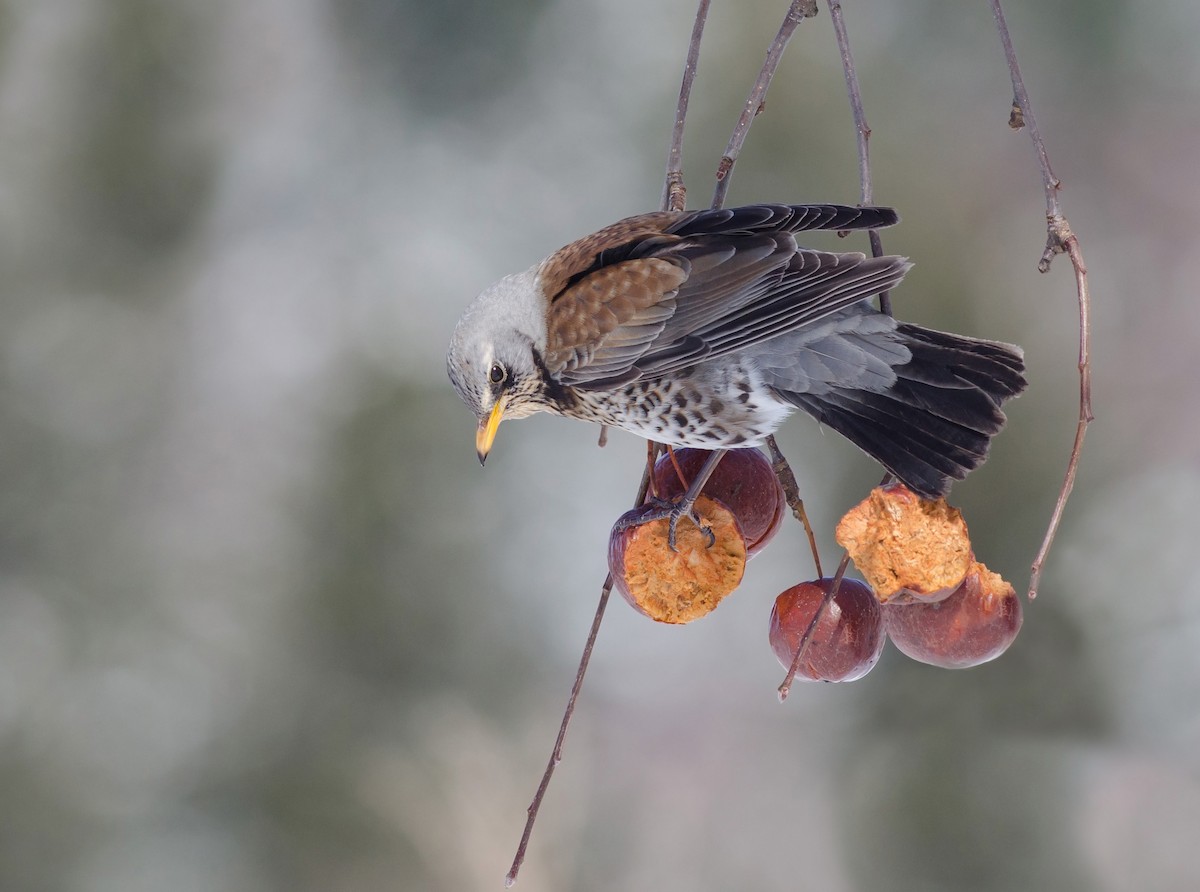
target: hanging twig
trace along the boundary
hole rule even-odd
[[[599,600],[565,709],[553,750],[533,799],[527,810],[527,819],[510,869],[505,880],[506,888],[514,885],[525,856],[535,822],[556,767],[562,759],[563,745],[610,597],[613,584],[612,575],[608,574],[602,586]],[[667,210],[682,210],[687,202],[682,172],[682,145],[689,99],[698,61],[699,49],[711,0],[699,0],[684,71],[672,133],[662,198],[662,209]],[[646,464],[634,503],[635,507],[643,503],[651,483],[654,464],[661,446],[651,441],[647,445]],[[601,427],[600,446],[604,445],[608,428]]]
[[[578,697],[613,586],[612,576],[608,573],[602,587],[599,601],[570,693],[553,750],[533,799],[527,810],[527,820],[513,862],[505,879],[505,887],[512,887],[515,883],[524,858],[536,818],[555,769],[562,758],[562,749],[566,734]]]
[[[786,700],[802,660],[807,651],[814,636],[818,624],[832,602],[841,584],[850,561],[849,553],[844,553],[829,587],[823,597],[798,644],[797,650],[783,682],[777,690],[780,702]]]
[[[805,531],[813,558],[817,577],[823,576],[822,566],[814,532],[799,493],[799,487],[795,475],[785,457],[778,446],[775,438],[773,434],[765,439],[771,455],[773,470],[784,492],[785,500],[795,517],[802,525]]]
[[[867,122],[856,72],[842,11],[840,0],[829,0],[829,10],[837,41],[856,131],[860,184],[860,202],[864,207],[873,204],[873,186],[869,156],[869,140],[872,132]],[[883,256],[881,237],[877,230],[869,230],[868,235],[873,257]],[[891,316],[890,291],[883,291],[878,296],[881,311]]]
[[[1088,425],[1094,418],[1091,406],[1090,329],[1090,296],[1086,267],[1078,241],[1061,209],[1058,195],[1061,185],[1054,175],[1022,78],[1000,1],[991,0],[992,10],[1011,77],[1014,96],[1010,125],[1016,129],[1027,126],[1041,171],[1046,201],[1047,243],[1038,265],[1039,272],[1047,272],[1055,255],[1065,253],[1070,257],[1075,274],[1079,313],[1079,411],[1074,441],[1069,457],[1066,473],[1041,545],[1031,567],[1031,574],[1027,597],[1036,598],[1045,561],[1061,521],[1067,501],[1073,488],[1080,456]]]
[[[716,174],[716,184],[711,208],[722,208],[729,186],[729,179],[754,118],[763,110],[766,95],[785,50],[795,30],[803,19],[817,16],[816,0],[793,0],[775,38],[769,48],[763,65],[731,134],[725,153],[720,160]],[[773,467],[793,514],[804,526],[819,576],[821,565],[815,538],[801,499],[794,473],[772,436],[767,441],[772,457]]]
[[[728,188],[730,175],[744,143],[753,119],[762,111],[766,94],[787,45],[802,19],[813,17],[817,14],[816,0],[793,0],[776,37],[769,48],[763,65],[732,133],[724,155],[720,160],[716,174],[716,186],[710,207],[719,208],[723,206]]]
[[[868,144],[871,131],[867,123],[859,85],[839,0],[830,0],[829,8],[841,59],[856,130],[861,194],[860,203],[865,206],[874,203]],[[788,696],[793,681],[821,618],[828,609],[841,583],[850,562],[849,554],[844,552],[829,588],[800,640],[797,650],[784,681],[777,690],[782,702]],[[869,234],[873,257],[883,256],[882,240],[877,231],[871,230]],[[881,311],[890,315],[891,309],[888,291],[879,295]],[[884,485],[890,481],[892,475],[886,474],[879,485]],[[823,575],[818,562],[818,576]]]
[[[563,746],[567,732],[585,676],[613,586],[613,579],[610,572],[603,583],[599,600],[561,722],[553,750],[533,799],[527,810],[527,818],[513,862],[505,880],[506,887],[512,887],[515,883],[526,852],[536,818],[556,767],[562,759]],[[648,446],[647,462],[634,502],[635,507],[643,503],[648,489],[657,452],[656,444],[650,442]]]
[[[699,0],[683,74],[670,145],[661,205],[662,210],[682,211],[686,206],[686,189],[684,185],[682,169],[682,153],[684,129],[690,95],[697,69],[700,44],[710,5],[710,0]]]

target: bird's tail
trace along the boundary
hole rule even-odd
[[[1006,419],[1000,407],[1004,401],[1019,394],[1026,386],[1022,353],[1017,346],[959,336],[901,323],[894,333],[912,355],[906,364],[893,367],[897,380],[885,390],[874,392],[862,389],[834,387],[817,394],[776,391],[779,396],[850,439],[916,493],[926,498],[944,496],[953,480],[961,479],[985,460],[991,440],[1002,428]]]

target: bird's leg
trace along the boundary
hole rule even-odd
[[[683,495],[670,510],[669,519],[668,544],[672,551],[676,550],[676,529],[681,518],[685,516],[689,518],[706,538],[709,547],[715,544],[715,536],[710,528],[702,524],[694,509],[695,502],[727,450],[721,449],[711,453]]]
[[[633,526],[665,518],[669,519],[668,544],[672,551],[676,551],[676,539],[678,522],[684,517],[690,519],[707,539],[709,548],[715,543],[715,537],[711,529],[703,524],[694,509],[695,503],[720,460],[727,450],[722,449],[711,452],[683,495],[672,501],[655,499],[658,504],[657,510],[642,515]]]

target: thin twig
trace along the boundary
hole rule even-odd
[[[869,139],[871,130],[867,122],[848,36],[839,0],[830,0],[830,15],[834,28],[856,130],[860,183],[860,204],[867,207],[873,203],[873,190],[869,154]],[[849,553],[844,553],[829,587],[801,639],[785,679],[777,691],[781,702],[787,698],[793,681],[819,623],[827,611],[841,583],[850,562]],[[823,575],[816,548],[815,537],[796,493],[797,506],[789,499],[789,504],[801,519],[809,538],[819,578]],[[782,483],[786,479],[780,472],[780,462],[790,477],[791,471],[772,437],[768,441]],[[883,256],[882,240],[878,232],[868,232],[873,257]],[[880,311],[891,316],[890,293],[885,291],[879,294]],[[892,479],[890,474],[884,477],[881,485]],[[789,493],[789,487],[785,484],[785,493]]]
[[[1031,574],[1027,598],[1036,598],[1045,562],[1063,515],[1067,501],[1073,489],[1079,460],[1087,428],[1093,417],[1090,404],[1090,357],[1088,352],[1090,337],[1090,298],[1086,268],[1075,235],[1070,235],[1065,242],[1065,249],[1072,262],[1075,272],[1080,314],[1080,345],[1079,362],[1080,384],[1080,412],[1065,477],[1056,500],[1049,524],[1038,552],[1031,566]]]
[[[860,184],[860,203],[865,206],[873,205],[873,184],[869,153],[869,141],[872,131],[866,120],[865,111],[841,6],[840,0],[830,0],[830,15],[834,28],[856,131],[856,140],[858,152]],[[883,256],[882,240],[877,230],[869,230],[868,235],[873,257]],[[892,315],[889,290],[879,293],[880,311],[888,315]],[[890,473],[885,475],[879,486],[885,485],[893,479]]]
[[[802,524],[809,542],[817,576],[824,576],[815,535],[799,493],[799,485],[790,465],[778,446],[773,434],[765,439],[772,458],[772,467],[784,493],[785,500],[791,509],[794,517]]]
[[[504,885],[509,888],[516,882],[533,829],[534,821],[538,820],[538,813],[556,767],[563,758],[563,743],[566,739],[566,729],[575,713],[575,704],[583,687],[583,677],[587,673],[592,654],[608,602],[608,595],[612,594],[612,573],[605,576],[604,584],[600,588],[600,603],[596,605],[596,609],[580,661],[580,666],[575,672],[575,682],[571,684],[571,694],[567,700],[562,723],[558,727],[558,737],[554,738],[554,748],[533,798],[529,804],[525,826],[508,874],[504,879]],[[657,453],[656,444],[651,442],[647,444],[646,467],[642,473],[642,481],[637,486],[637,494],[633,504],[638,505],[645,501],[654,469],[654,460]]]
[[[1078,241],[1061,209],[1059,198],[1061,184],[1054,174],[1023,82],[1000,0],[991,0],[992,10],[1012,81],[1014,114],[1010,118],[1010,126],[1028,128],[1041,171],[1046,202],[1047,244],[1038,265],[1039,272],[1047,272],[1055,255],[1065,253],[1070,257],[1075,273],[1079,312],[1079,412],[1075,436],[1066,471],[1044,538],[1033,563],[1027,597],[1036,598],[1044,564],[1062,518],[1067,501],[1073,488],[1080,456],[1087,428],[1094,417],[1091,404],[1090,327],[1090,295],[1086,267]]]
[[[686,189],[684,185],[682,169],[682,153],[684,129],[690,95],[697,69],[699,50],[711,0],[699,0],[685,64],[669,150],[666,173],[661,203],[662,210],[682,211],[686,205]]]
[[[1031,109],[1027,92],[1023,82],[1000,0],[991,0],[993,14],[1009,70],[1014,93],[1013,104],[1020,114],[1010,116],[1010,126],[1018,129],[1023,126],[1028,128],[1040,168],[1047,205],[1047,219],[1053,219],[1062,215],[1057,194],[1062,185],[1053,173],[1041,134]]]
[[[563,746],[568,729],[584,679],[613,586],[613,579],[610,572],[603,583],[599,600],[561,722],[553,750],[534,797],[527,811],[527,820],[509,872],[505,879],[505,887],[512,887],[515,883],[524,858],[536,818],[556,767],[562,759]],[[650,482],[656,453],[655,444],[651,442],[648,447],[647,463],[634,501],[635,506],[643,504]]]
[[[790,692],[790,688],[805,652],[820,620],[829,607],[843,579],[850,562],[849,551],[844,551],[831,583],[799,643],[797,650],[784,681],[778,689],[779,701],[784,702]],[[893,479],[889,471],[876,486],[884,486]]]
[[[675,473],[683,491],[685,492],[689,489],[691,481],[685,475],[679,463],[675,450],[670,445],[666,445],[666,450]],[[654,496],[660,496],[660,493],[655,492]]]
[[[766,94],[786,47],[801,20],[815,16],[817,12],[816,0],[793,0],[777,35],[768,50],[766,58],[732,133],[724,155],[720,160],[716,174],[717,181],[711,207],[718,208],[723,206],[729,185],[729,178],[744,143],[753,119],[762,110]]]
[[[788,697],[792,683],[799,669],[801,662],[809,647],[818,624],[828,609],[839,589],[850,561],[849,553],[844,553],[839,565],[831,582],[798,644],[797,650],[783,682],[777,690],[780,703]]]
[[[510,869],[505,880],[506,887],[514,886],[525,856],[535,822],[554,772],[562,757],[563,746],[611,593],[613,582],[611,572],[606,577],[563,716],[553,750],[534,797],[527,811],[527,819]],[[681,164],[683,135],[689,98],[696,71],[700,43],[711,0],[700,0],[689,47],[673,129],[662,199],[662,209],[683,210],[686,200]],[[659,446],[651,440],[648,444],[646,463],[634,504],[641,505],[651,484],[654,466]],[[601,428],[600,446],[605,444],[607,428]]]
[[[860,89],[843,16],[840,0],[829,0],[829,11],[839,49],[852,112],[857,134],[858,159],[862,205],[869,205],[873,200],[873,191],[869,155],[869,139],[872,132],[866,120]]]
[[[573,715],[577,699],[607,605],[613,584],[612,577],[609,573],[602,587],[599,601],[575,678],[552,753],[533,799],[527,810],[527,820],[513,862],[505,879],[505,887],[512,887],[515,883],[526,853],[532,830],[555,769],[562,758],[562,748],[569,723]]]
[[[872,131],[867,122],[855,66],[851,51],[840,0],[829,0],[829,10],[839,50],[856,131],[860,184],[860,202],[864,207],[873,204],[873,186],[869,155],[869,141]],[[877,230],[870,230],[868,236],[873,258],[883,256],[882,240]],[[878,295],[881,312],[891,315],[890,291],[884,291]]]

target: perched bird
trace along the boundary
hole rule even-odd
[[[990,441],[1006,422],[999,405],[1025,388],[1022,354],[1018,347],[939,332],[898,321],[874,308],[867,299],[898,284],[911,265],[904,257],[822,252],[798,246],[795,234],[802,231],[875,229],[898,222],[892,208],[823,205],[756,205],[731,209],[649,213],[628,218],[568,245],[526,271],[506,277],[482,292],[456,325],[446,360],[452,385],[478,418],[476,445],[481,463],[489,453],[500,422],[543,411],[617,427],[665,444],[715,449],[760,445],[796,407],[848,438],[919,495],[935,499],[985,460]]]

